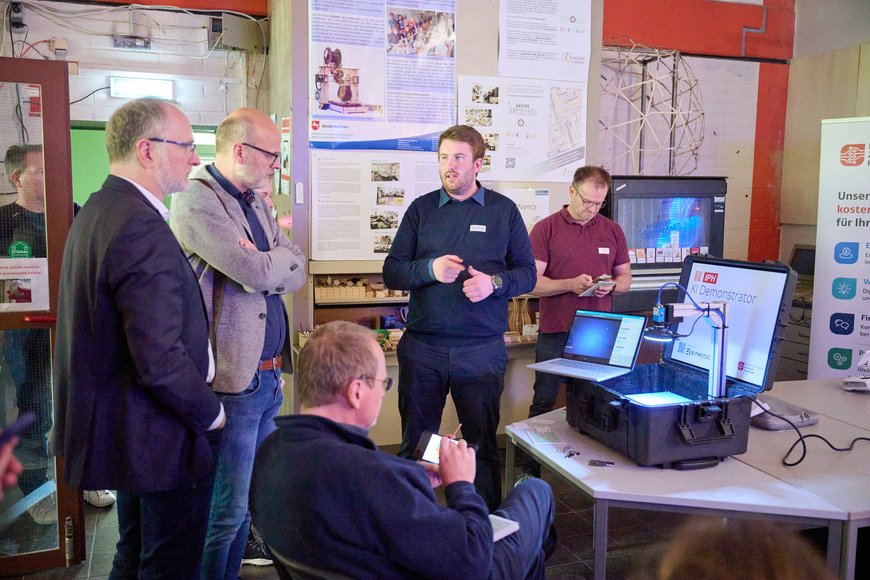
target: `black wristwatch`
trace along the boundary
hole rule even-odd
[[[494,291],[496,291],[502,288],[503,286],[503,280],[500,275],[496,274],[491,276]]]

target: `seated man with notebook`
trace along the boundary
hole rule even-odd
[[[439,464],[424,464],[380,452],[367,435],[377,419],[386,391],[391,388],[383,353],[371,331],[353,323],[336,320],[315,330],[298,357],[297,372],[301,414],[277,418],[278,429],[261,445],[255,460],[250,502],[253,521],[278,560],[289,560],[304,566],[356,578],[443,576],[474,578],[543,578],[545,557],[556,547],[553,532],[554,502],[550,485],[539,479],[515,487],[495,514],[519,523],[519,530],[495,542],[486,504],[474,490],[475,452],[463,441],[441,447]],[[443,485],[446,506],[439,505],[432,488]]]

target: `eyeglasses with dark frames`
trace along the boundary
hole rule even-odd
[[[363,375],[357,378],[361,380],[368,380],[380,382],[384,385],[385,392],[390,391],[393,385],[393,380],[390,376],[384,379],[379,379],[375,377],[371,377]]]
[[[267,156],[272,157],[270,165],[275,163],[280,157],[280,152],[275,153],[245,142],[242,142],[241,144],[248,147],[260,152]]]
[[[190,154],[194,153],[196,150],[196,144],[193,142],[181,142],[160,138],[147,138],[146,141],[165,143],[171,144],[182,147],[186,148]]]
[[[606,199],[600,202],[588,200],[580,194],[578,189],[573,186],[571,186],[575,193],[581,201],[584,207],[591,208],[596,207],[599,209],[603,208],[608,204]]]

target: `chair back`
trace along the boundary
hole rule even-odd
[[[273,557],[273,560],[280,580],[352,580],[351,578],[337,573],[321,569],[292,560],[270,548],[267,548]]]

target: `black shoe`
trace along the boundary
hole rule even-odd
[[[242,560],[242,565],[269,566],[273,565],[273,561],[270,556],[266,551],[265,544],[252,527],[249,533],[248,538]]]
[[[542,549],[544,553],[545,559],[549,559],[556,550],[558,541],[555,523],[552,523],[550,527],[547,537],[544,541],[542,545]]]

